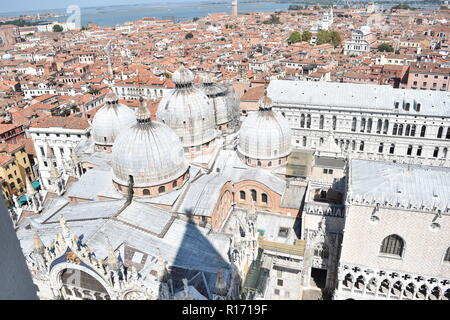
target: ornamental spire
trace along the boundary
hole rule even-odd
[[[136,118],[138,123],[143,123],[150,122],[151,118],[151,115],[149,111],[147,102],[145,101],[144,100],[142,96],[140,98],[140,105],[137,110],[136,113]]]

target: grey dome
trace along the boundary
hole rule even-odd
[[[184,67],[185,66],[182,66],[172,74],[172,82],[176,85],[187,85],[193,83],[194,79],[194,75],[189,69]]]
[[[217,125],[225,124],[231,121],[236,117],[234,101],[230,99],[228,87],[224,86],[214,83],[210,77],[205,77],[202,86],[203,90],[208,97],[211,105],[213,105],[215,113],[215,120]]]
[[[238,152],[245,156],[255,159],[262,159],[260,160],[281,158],[290,154],[291,150],[291,130],[287,121],[280,113],[272,111],[270,107],[268,109],[266,104],[269,100],[262,98],[260,101],[260,110],[250,113],[243,122],[239,134]]]
[[[146,187],[160,185],[175,180],[184,174],[188,170],[188,165],[184,157],[183,149],[179,139],[172,129],[162,123],[155,121],[150,121],[146,122],[139,122],[119,135],[114,143],[112,151],[112,158],[113,180],[117,183],[123,185],[128,185],[129,177],[133,175],[134,187]]]
[[[117,101],[115,95],[109,93],[106,98],[106,104],[98,110],[93,119],[92,124],[92,130],[94,142],[100,145],[112,145],[119,133],[137,123],[136,122],[135,112],[133,110]]]
[[[158,107],[157,114],[157,120],[166,124],[176,132],[184,147],[198,146],[206,143],[214,139],[216,134],[215,129],[215,121],[214,108],[210,103],[208,98],[202,90],[193,86],[192,82],[185,82],[189,79],[193,80],[193,74],[189,71],[192,76],[187,77],[183,80],[177,80],[175,89],[170,92],[163,97]],[[184,74],[184,66],[182,71],[178,70],[174,75],[179,71],[179,75]]]

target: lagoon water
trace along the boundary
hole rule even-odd
[[[195,17],[202,17],[215,12],[222,12],[231,13],[231,0],[220,0],[200,1],[184,2],[182,3],[153,0],[152,3],[128,5],[85,7],[81,7],[81,25],[86,25],[89,21],[101,26],[114,26],[125,22],[138,20],[144,17],[154,17],[162,19],[170,19],[176,21],[183,21],[190,20]],[[238,0],[238,10],[240,14],[248,12],[263,12],[286,11],[290,4],[288,3],[266,2],[244,2]],[[55,18],[45,19],[48,21],[66,22],[68,16],[67,9],[52,9],[52,10],[0,13],[0,16],[9,17],[16,17],[22,14],[44,14],[48,13],[61,15],[65,16]],[[435,8],[438,6],[425,4],[421,5],[414,4],[415,7],[422,7]],[[303,3],[293,2],[298,5],[310,4],[315,1],[308,0]],[[393,5],[384,4],[384,8],[389,8]]]
[[[202,17],[214,12],[222,12],[231,13],[231,1],[224,2],[222,1],[214,2],[171,3],[147,4],[125,5],[81,8],[81,25],[86,25],[89,21],[101,26],[114,26],[129,21],[135,21],[145,17],[154,17],[164,19],[171,19],[177,21],[189,20],[195,17]],[[258,3],[239,3],[239,13],[259,11],[267,12],[280,11],[285,11],[289,7],[289,3],[262,2]],[[61,17],[46,19],[44,20],[62,22],[66,21],[67,17],[66,9],[55,9],[51,10],[32,11],[22,12],[0,13],[0,16],[18,16],[22,14],[44,14],[49,13],[53,14],[66,15]]]

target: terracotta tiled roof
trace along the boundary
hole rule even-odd
[[[59,127],[69,129],[76,129],[81,130],[89,128],[89,124],[87,120],[82,119],[74,117],[64,117],[51,116],[43,118],[39,118],[34,121],[31,126],[33,128],[42,128]]]

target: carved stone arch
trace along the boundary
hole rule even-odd
[[[147,293],[140,289],[133,288],[131,289],[125,290],[121,295],[121,300],[148,300],[149,297],[148,297]]]
[[[392,295],[400,297],[401,296],[402,290],[404,287],[402,281],[398,280],[392,283],[394,284],[391,287],[390,291]]]
[[[411,299],[415,296],[417,289],[417,287],[414,282],[410,282],[406,284],[404,288],[405,288],[403,293],[403,297],[407,297],[407,298]]]
[[[450,288],[447,288],[445,291],[445,292],[442,297],[441,300],[450,300]]]
[[[421,299],[426,299],[430,291],[427,285],[425,284],[423,284],[419,286],[417,291],[416,294],[416,298]]]
[[[376,277],[371,277],[367,283],[366,282],[366,287],[367,291],[374,293],[375,293],[378,287],[378,281]]]
[[[388,294],[391,288],[391,281],[387,278],[382,278],[380,282],[379,283],[378,291],[379,293]]]
[[[107,292],[109,296],[113,298],[117,298],[117,294],[111,290],[111,286],[100,276],[95,272],[88,268],[77,264],[64,262],[56,265],[50,270],[50,279],[49,277],[51,287],[55,289],[60,290],[63,286],[61,275],[64,270],[69,269],[73,269],[81,271],[86,273],[91,276],[100,283]]]
[[[436,286],[432,288],[428,297],[428,300],[440,300],[442,297],[442,289],[438,286]]]
[[[367,282],[366,281],[366,277],[365,279],[364,275],[360,274],[356,279],[355,284],[355,288],[361,290],[363,289]]]
[[[348,272],[344,277],[342,283],[344,287],[348,288],[352,288],[354,284],[354,277],[351,272]]]

